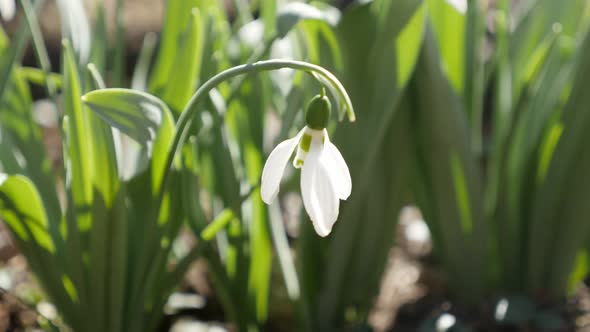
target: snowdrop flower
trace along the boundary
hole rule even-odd
[[[339,213],[339,200],[346,200],[351,194],[352,184],[349,170],[341,154],[334,144],[330,142],[326,128],[331,106],[328,97],[324,95],[317,95],[310,103],[307,109],[306,119],[307,125],[296,136],[281,143],[272,151],[267,160],[262,173],[261,186],[261,195],[264,202],[270,204],[278,195],[281,179],[292,154],[297,149],[296,155],[293,161],[293,166],[301,171],[301,192],[305,209],[310,217],[316,231],[320,236],[325,237],[330,233]]]
[[[14,16],[16,11],[15,0],[0,0],[0,15],[4,21],[10,21]]]

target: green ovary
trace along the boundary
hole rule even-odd
[[[328,122],[330,115],[331,109],[331,105],[330,101],[328,97],[324,95],[316,95],[310,102],[307,108],[306,115],[306,123],[309,128],[317,130],[321,130],[327,127]]]

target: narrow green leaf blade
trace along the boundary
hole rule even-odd
[[[423,39],[425,25],[426,11],[426,4],[424,3],[415,13],[410,21],[399,34],[396,41],[397,47],[397,85],[400,87],[404,87],[409,79],[417,60]]]
[[[452,5],[450,1],[442,0],[428,0],[429,13],[437,39],[444,71],[452,84],[456,92],[462,95],[464,88],[464,74],[465,66],[464,62],[465,54],[465,30],[466,18],[465,14],[466,8],[458,8]]]
[[[172,79],[167,79],[166,85],[162,88],[161,97],[174,112],[178,116],[190,99],[197,87],[199,81],[205,35],[204,32],[206,23],[201,15],[199,10],[195,8],[191,12],[187,27],[181,33],[177,42],[173,68],[170,72]]]
[[[178,43],[190,20],[192,8],[198,7],[199,0],[168,0],[166,8],[165,23],[163,29],[158,55],[149,86],[149,91],[160,96],[164,88],[169,84],[170,78],[174,76],[173,71],[177,50],[178,52]]]
[[[63,74],[64,113],[69,119],[67,126],[68,139],[67,143],[71,177],[70,185],[73,202],[76,207],[76,211],[87,211],[92,206],[94,165],[92,157],[92,152],[90,148],[89,135],[87,119],[83,111],[83,106],[80,97],[82,93],[81,82],[73,52],[68,41],[64,41],[63,46],[64,57],[63,60]],[[88,212],[77,212],[77,220],[81,231],[88,230],[91,226],[91,219]]]

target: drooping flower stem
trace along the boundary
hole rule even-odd
[[[166,163],[163,172],[161,189],[158,195],[158,200],[155,205],[158,209],[164,197],[164,189],[166,186],[173,162],[177,152],[184,143],[187,137],[192,120],[197,113],[200,103],[206,99],[210,91],[223,82],[237,76],[286,68],[305,71],[311,74],[324,85],[329,84],[328,90],[333,92],[334,96],[344,107],[348,120],[352,122],[355,121],[355,114],[349,97],[344,88],[337,78],[330,72],[322,67],[302,61],[286,60],[267,60],[248,64],[236,66],[221,72],[210,79],[198,88],[181,114],[176,125],[174,137],[168,152]]]

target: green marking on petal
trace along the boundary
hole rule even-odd
[[[303,151],[308,152],[309,152],[312,138],[312,136],[306,133],[305,133],[302,138],[299,146]]]
[[[298,167],[302,167],[304,165],[304,161],[301,159],[297,159],[295,162],[296,166]]]

